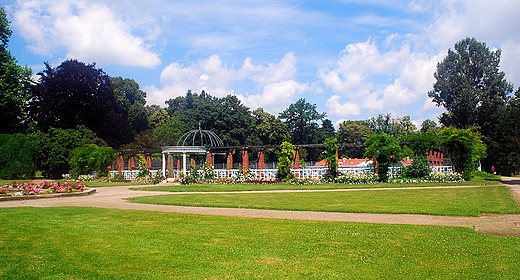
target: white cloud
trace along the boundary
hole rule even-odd
[[[318,76],[324,84],[332,89],[336,94],[328,100],[327,107],[331,116],[346,118],[357,116],[364,108],[374,112],[382,112],[406,110],[409,105],[425,97],[434,82],[433,76],[438,56],[430,56],[424,53],[412,53],[407,43],[402,44],[397,48],[382,53],[374,41],[368,40],[367,42],[348,45],[342,52],[334,68],[330,70],[319,69]],[[391,34],[385,41],[391,40],[397,36]]]
[[[335,95],[333,96],[327,100],[326,106],[328,109],[328,113],[332,116],[338,116],[346,118],[350,118],[358,116],[360,113],[360,109],[358,105],[354,103],[348,102],[346,102],[342,104],[340,101],[341,97],[339,95]]]
[[[113,14],[107,6],[83,1],[43,1],[29,0],[18,2],[18,7],[14,14],[14,23],[20,30],[21,35],[28,41],[30,50],[39,55],[51,56],[65,52],[67,57],[81,60],[88,63],[93,62],[103,65],[113,64],[117,65],[134,66],[153,68],[161,63],[159,55],[151,51],[149,47],[142,38],[133,35],[122,19]]]
[[[284,109],[299,95],[310,91],[311,87],[294,79],[297,70],[296,66],[297,60],[294,53],[287,53],[281,61],[274,63],[270,63],[266,66],[252,64],[252,58],[246,58],[240,68],[224,63],[219,55],[213,55],[206,59],[202,59],[187,66],[174,62],[164,68],[161,74],[161,80],[162,90],[152,86],[147,89],[149,103],[156,104],[168,99],[184,95],[188,89],[198,93],[204,90],[214,96],[223,97],[234,92],[233,88],[240,83],[249,81],[262,89],[261,93],[238,93],[237,97],[247,106],[253,109],[261,107],[266,111],[276,114]]]

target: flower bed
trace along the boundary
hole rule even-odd
[[[78,181],[76,182],[66,182],[62,183],[54,182],[45,182],[38,184],[33,182],[29,183],[25,183],[17,184],[15,183],[7,184],[0,189],[0,196],[21,196],[45,194],[61,193],[82,192],[87,188],[87,186]]]

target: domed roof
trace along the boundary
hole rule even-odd
[[[204,146],[209,147],[224,146],[222,140],[216,134],[211,131],[201,129],[201,126],[199,122],[199,129],[190,131],[181,136],[176,146]]]

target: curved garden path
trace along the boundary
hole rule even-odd
[[[134,210],[157,211],[196,214],[259,218],[291,219],[300,220],[331,221],[372,223],[420,225],[455,226],[473,228],[479,232],[498,235],[509,235],[520,236],[520,215],[484,215],[477,217],[461,217],[406,214],[377,214],[293,211],[225,208],[193,207],[129,203],[124,199],[129,197],[173,194],[169,192],[132,191],[128,185],[118,187],[105,187],[97,188],[97,193],[89,196],[66,197],[47,199],[38,199],[0,202],[0,207],[19,207],[23,206],[36,207],[50,207],[73,206],[109,208]],[[510,188],[513,195],[520,205],[520,178],[513,178],[503,177],[503,182]],[[333,190],[337,192],[346,190]]]

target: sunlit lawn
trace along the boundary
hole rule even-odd
[[[504,186],[491,186],[487,187],[481,187],[442,189],[358,190],[354,191],[269,193],[222,193],[180,194],[129,198],[130,202],[169,205],[242,208],[313,211],[368,213],[425,214],[436,215],[469,216],[478,216],[484,213],[499,213],[503,214],[520,213],[517,203],[512,197],[508,189]]]
[[[306,221],[239,218],[139,211],[65,207],[61,208],[0,208],[0,278],[5,279],[216,279],[227,278],[250,279],[479,279],[516,279],[520,273],[520,237],[495,236],[480,234],[469,228]]]

